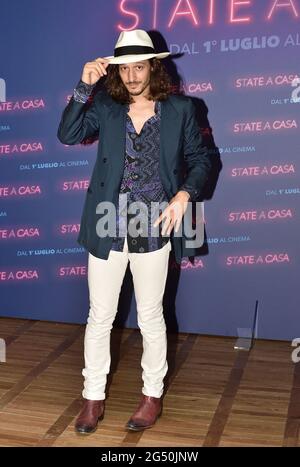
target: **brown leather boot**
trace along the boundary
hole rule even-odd
[[[151,396],[147,396],[143,394],[140,402],[135,413],[131,417],[127,423],[125,427],[130,430],[139,431],[152,427],[155,423],[157,419],[162,413],[162,398],[158,398]]]
[[[104,400],[92,400],[84,399],[83,407],[75,422],[75,430],[80,433],[90,433],[95,431],[97,427],[98,421],[103,419],[104,413],[104,407],[105,405]]]

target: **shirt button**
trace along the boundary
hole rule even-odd
[[[101,182],[100,185],[103,186],[104,186],[104,182]]]
[[[107,160],[107,158],[103,158],[103,159],[104,164]]]
[[[175,175],[177,173],[177,169],[174,169],[173,172]]]

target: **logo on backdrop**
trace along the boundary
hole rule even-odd
[[[171,29],[178,25],[179,20],[184,21],[192,27],[201,27],[218,25],[218,20],[222,17],[219,13],[217,3],[226,3],[224,2],[214,2],[214,0],[209,0],[201,2],[194,2],[187,0],[172,0],[167,16],[166,27]],[[223,18],[227,24],[232,25],[236,24],[241,25],[253,24],[256,19],[254,10],[244,11],[240,9],[242,3],[247,4],[247,7],[254,8],[254,2],[247,1],[243,2],[239,2],[236,0],[228,0],[226,12]],[[278,17],[282,12],[287,13],[292,20],[299,17],[298,7],[293,0],[283,3],[278,0],[270,0],[266,8],[263,12],[263,20],[269,22]],[[139,28],[143,20],[138,8],[136,9],[125,0],[119,0],[118,10],[121,15],[127,19],[127,24],[118,23],[116,27],[120,30],[127,30]],[[161,23],[162,12],[160,8],[162,3],[154,0],[149,11],[149,16],[152,20],[150,27],[154,29],[163,27]],[[139,6],[142,12],[143,7]],[[196,5],[196,3],[201,3],[201,5]]]

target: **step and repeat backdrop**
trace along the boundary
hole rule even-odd
[[[300,0],[244,0],[99,0],[1,1],[0,78],[0,276],[1,316],[84,323],[88,316],[87,253],[76,241],[85,194],[96,158],[97,144],[68,146],[59,143],[56,134],[62,112],[80,78],[85,63],[99,57],[113,54],[114,45],[121,31],[139,28],[147,30],[158,43],[172,53],[172,59],[164,61],[174,80],[174,92],[182,92],[192,97],[203,113],[199,128],[205,138],[211,138],[210,156],[221,165],[213,192],[204,202],[206,252],[196,257],[194,264],[184,257],[180,267],[174,261],[170,261],[169,281],[166,292],[173,293],[166,306],[167,319],[183,332],[224,335],[242,335],[251,329],[256,315],[255,333],[258,338],[290,340],[300,335],[299,292],[299,210],[300,188],[299,168],[300,142]],[[129,308],[122,323],[128,327],[137,327],[135,298],[132,291],[121,303]]]

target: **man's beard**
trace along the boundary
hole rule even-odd
[[[131,88],[129,84],[128,87],[129,85],[128,90],[129,94],[131,94],[133,96],[142,94],[143,92],[149,84],[150,83],[150,79],[149,78],[148,82],[144,83],[138,83],[136,88]],[[141,86],[141,88],[138,87]],[[138,88],[140,89],[137,89]]]
[[[137,87],[131,88],[129,84],[129,87],[128,92],[132,95],[138,95],[142,93],[144,91],[145,87],[143,86],[139,88],[138,87],[142,85],[138,84],[135,86]]]

